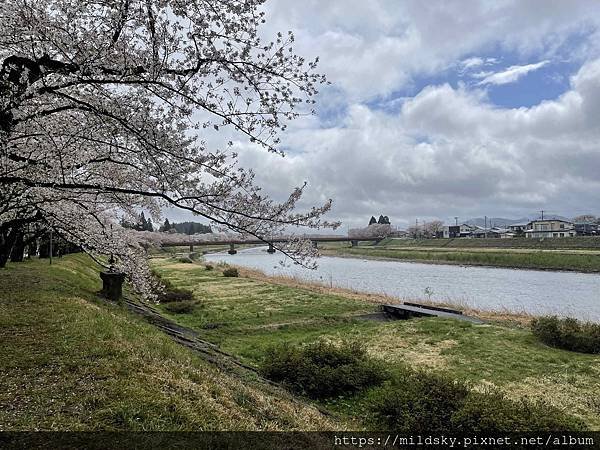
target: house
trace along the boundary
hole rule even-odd
[[[472,236],[476,238],[511,238],[515,236],[515,233],[511,232],[509,229],[497,227],[488,228],[480,227],[476,227],[476,229],[472,232]]]
[[[529,228],[529,223],[531,222],[523,222],[519,223],[516,223],[508,225],[508,229],[517,236],[524,235],[526,230]]]
[[[474,230],[471,232],[471,236],[475,238],[478,238],[493,237],[489,234],[490,230],[483,227],[477,226],[476,226]]]
[[[495,235],[495,236],[500,238],[503,239],[510,238],[514,238],[517,234],[508,228],[495,227],[491,230]]]
[[[532,221],[525,232],[527,238],[547,238],[568,237],[572,237],[576,235],[575,227],[573,223],[565,220],[557,219],[552,219],[540,220],[542,219]]]
[[[468,224],[463,224],[452,226],[448,226],[444,227],[443,232],[443,237],[446,238],[471,237],[472,233],[478,228]]]
[[[576,222],[574,225],[577,236],[595,236],[599,234],[599,227],[600,227],[597,223],[589,222]]]

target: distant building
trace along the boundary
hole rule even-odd
[[[508,229],[513,233],[518,236],[520,235],[524,235],[526,230],[529,228],[529,223],[531,222],[523,222],[519,223],[516,223],[508,225]]]
[[[448,226],[444,227],[443,232],[443,237],[446,238],[471,237],[473,232],[478,228],[468,224],[463,224],[452,226]]]
[[[392,230],[388,236],[388,237],[393,238],[407,238],[409,235],[408,231],[399,229],[392,229]]]
[[[481,227],[477,227],[472,233],[472,237],[477,238],[502,238],[502,239],[515,237],[515,233],[514,233],[508,229],[504,228],[497,227],[487,228]]]
[[[574,226],[577,236],[595,236],[599,234],[599,226],[597,223],[589,222],[575,222]]]
[[[576,235],[575,225],[571,222],[565,220],[555,219],[548,219],[544,220],[535,220],[530,223],[527,230],[525,232],[527,238],[549,238],[568,237],[572,237]]]

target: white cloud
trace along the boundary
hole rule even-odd
[[[288,155],[283,159],[244,141],[235,142],[243,166],[255,168],[258,183],[279,200],[304,181],[310,182],[303,205],[309,207],[333,197],[335,203],[331,217],[340,219],[350,226],[360,225],[372,215],[387,214],[396,222],[437,217],[442,219],[488,215],[517,217],[545,208],[567,215],[587,212],[596,204],[600,183],[596,172],[600,164],[600,60],[600,19],[596,0],[503,0],[493,1],[465,0],[460,2],[401,0],[281,0],[266,2],[267,22],[261,33],[270,38],[278,31],[294,30],[296,36],[295,50],[309,59],[320,55],[319,71],[326,73],[333,85],[323,90],[318,107],[329,112],[321,117],[304,118],[294,122],[282,139]],[[571,80],[570,89],[559,98],[530,107],[500,108],[489,103],[484,85],[511,82],[551,61],[566,61],[583,67]],[[462,85],[457,89],[443,83],[423,88],[415,97],[398,98],[431,74],[443,77],[448,68],[481,82],[482,86]],[[541,61],[497,71],[496,65],[508,55],[518,61]],[[395,103],[393,115],[366,106],[375,99],[379,105]]]
[[[484,59],[483,59],[479,57],[472,57],[461,61],[461,64],[462,68],[466,70],[481,66],[485,63]]]
[[[529,73],[537,70],[545,66],[551,62],[546,60],[537,63],[522,65],[514,65],[500,72],[493,73],[487,72],[478,73],[473,75],[475,77],[484,79],[479,82],[480,85],[492,84],[495,85],[501,85],[515,82],[516,81]]]
[[[491,57],[484,58],[480,57],[471,57],[460,61],[459,65],[461,73],[462,73],[478,68],[482,66],[490,66],[498,63],[499,61],[497,58]]]
[[[296,150],[281,158],[245,144],[239,144],[243,163],[256,169],[258,181],[277,197],[307,179],[310,185],[303,205],[308,206],[332,197],[335,202],[332,217],[341,219],[349,226],[359,225],[373,214],[387,214],[399,224],[419,218],[438,217],[447,220],[453,216],[504,215],[516,217],[547,207],[567,215],[587,210],[595,203],[600,184],[596,171],[600,164],[600,124],[596,119],[600,114],[600,59],[584,65],[571,80],[571,89],[559,98],[528,108],[498,108],[487,103],[483,92],[455,89],[446,84],[428,87],[406,102],[397,114],[388,114],[357,104],[351,106],[343,123],[338,126],[324,129],[309,123],[286,136],[286,145]]]
[[[553,59],[557,55],[584,60],[591,54],[598,54],[600,39],[589,39],[574,52],[568,43],[572,36],[583,32],[596,33],[600,26],[600,14],[591,14],[598,8],[595,0],[564,1],[560,0],[504,0],[491,2],[475,0],[457,2],[405,0],[329,0],[325,2],[318,0],[279,0],[266,3],[267,21],[263,34],[272,37],[275,31],[293,29],[296,35],[296,50],[309,57],[321,56],[320,68],[343,94],[348,102],[360,102],[379,97],[385,97],[398,90],[412,85],[417,77],[438,74],[451,67],[455,67],[457,62],[472,55],[491,55],[494,51],[511,52],[523,59]],[[494,62],[479,56],[486,64]]]

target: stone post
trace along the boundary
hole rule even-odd
[[[235,249],[235,247],[233,243],[231,243],[230,246],[230,248],[228,252],[230,255],[234,255],[238,252]]]
[[[275,253],[275,250],[272,243],[269,243],[269,247],[267,251],[267,252],[273,254],[271,253]]]
[[[125,278],[125,274],[120,272],[110,271],[100,272],[100,276],[103,282],[103,287],[101,293],[101,295],[113,301],[119,301],[122,297],[122,286]]]

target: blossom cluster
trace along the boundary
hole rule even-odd
[[[306,186],[295,188],[284,202],[276,202],[263,194],[251,171],[239,167],[230,136],[242,136],[272,152],[278,152],[278,136],[289,120],[310,111],[318,85],[327,81],[315,71],[316,61],[306,61],[293,51],[293,34],[278,34],[272,42],[263,42],[256,31],[264,19],[260,0],[216,2],[208,0],[117,0],[109,2],[58,0],[0,2],[0,254],[10,245],[10,233],[27,221],[37,221],[60,232],[92,253],[116,256],[118,263],[141,292],[149,293],[152,288],[141,245],[117,224],[120,217],[134,218],[142,208],[158,222],[163,207],[174,207],[194,213],[229,231],[262,239],[291,227],[336,227],[321,218],[331,208],[331,200],[304,213],[294,210]],[[304,244],[282,246],[282,250],[301,263],[313,254]]]

